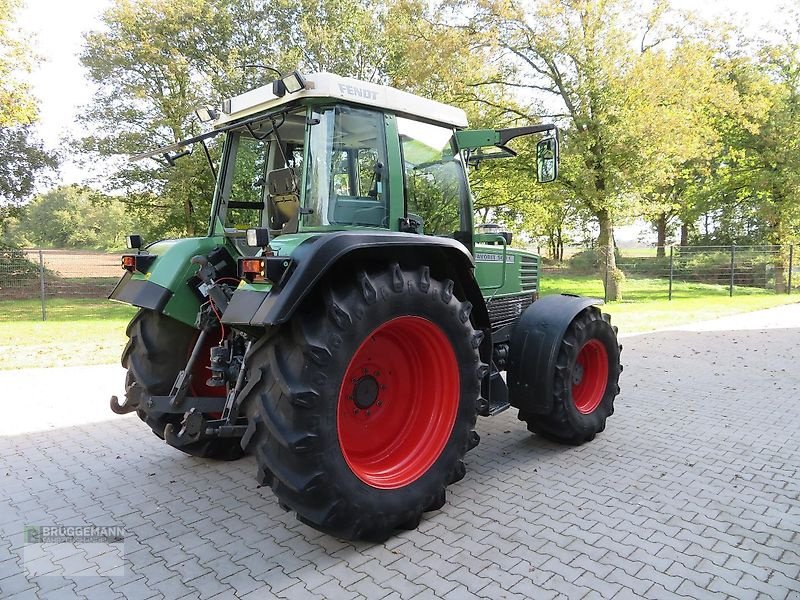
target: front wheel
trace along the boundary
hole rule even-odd
[[[261,483],[269,484],[283,507],[296,511],[300,520],[318,529],[346,539],[385,539],[397,528],[415,528],[424,512],[442,507],[447,485],[464,477],[463,456],[479,439],[474,431],[480,388],[481,363],[478,352],[481,336],[470,324],[470,303],[460,301],[453,293],[453,281],[432,278],[427,267],[412,272],[394,265],[381,272],[360,274],[355,281],[320,291],[286,326],[260,342],[248,359],[248,394],[243,402],[251,424],[242,443],[256,455]]]
[[[605,429],[606,419],[614,413],[614,401],[620,390],[618,383],[622,366],[620,362],[621,347],[618,342],[615,328],[611,326],[609,315],[601,313],[597,307],[593,306],[585,309],[573,319],[558,346],[556,362],[552,383],[552,403],[550,412],[543,414],[521,410],[518,418],[526,422],[530,431],[557,442],[576,445],[589,441]]]

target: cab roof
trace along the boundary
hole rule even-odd
[[[305,75],[306,88],[294,93],[287,93],[281,97],[274,95],[272,83],[260,87],[231,98],[223,104],[223,112],[214,124],[214,128],[220,128],[240,119],[306,98],[314,98],[340,100],[397,113],[459,128],[467,127],[467,120],[465,112],[458,108],[390,87],[324,72]]]

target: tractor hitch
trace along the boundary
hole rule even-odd
[[[110,399],[110,407],[112,411],[116,414],[121,415],[128,414],[137,410],[138,406],[127,402],[121,403],[116,395],[112,395]]]
[[[164,440],[173,447],[180,447],[205,440],[216,438],[241,438],[247,429],[247,425],[243,424],[230,425],[226,420],[207,420],[203,413],[194,407],[187,412],[179,425],[180,429],[174,424],[170,423],[165,426],[164,433]]]
[[[174,447],[180,447],[192,443],[200,441],[204,437],[205,431],[205,419],[202,413],[193,407],[185,414],[183,419],[180,424],[180,429],[176,432],[176,426],[169,422],[164,429],[164,440],[170,445]]]
[[[121,415],[128,414],[137,410],[141,402],[142,398],[141,394],[142,390],[138,383],[134,381],[127,389],[124,403],[121,403],[116,395],[111,396],[110,401],[110,407],[113,413]]]

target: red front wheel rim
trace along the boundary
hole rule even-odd
[[[586,342],[581,348],[577,356],[572,381],[572,397],[578,411],[583,414],[590,414],[598,407],[604,396],[608,381],[608,353],[603,343],[595,339]]]
[[[440,456],[450,437],[456,418],[460,392],[459,370],[454,351],[443,330],[427,319],[414,316],[405,316],[393,319],[376,328],[357,349],[348,366],[340,389],[337,411],[337,428],[341,451],[351,471],[364,483],[379,489],[396,489],[410,484],[424,475]]]

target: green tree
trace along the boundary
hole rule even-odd
[[[733,214],[740,214],[743,220],[756,218],[762,227],[764,243],[783,246],[800,240],[800,109],[800,31],[796,27],[797,19],[789,19],[794,28],[781,31],[779,41],[762,44],[755,60],[742,60],[734,74],[738,85],[748,90],[750,97],[765,103],[766,107],[754,127],[742,128],[730,133],[729,147],[724,163],[720,165],[720,194],[734,210]],[[775,258],[776,287],[779,292],[783,289],[788,257],[782,252]],[[735,209],[744,202],[757,208],[757,212]]]
[[[102,157],[122,157],[186,137],[200,130],[190,115],[197,106],[216,102],[275,78],[272,72],[258,68],[238,69],[242,64],[263,64],[287,72],[297,67],[310,71],[327,70],[342,75],[395,85],[445,101],[468,103],[470,99],[457,93],[463,89],[454,73],[480,72],[483,49],[465,53],[464,34],[436,23],[436,11],[420,0],[360,1],[348,3],[331,0],[117,0],[103,16],[104,29],[89,33],[81,59],[100,91],[82,120],[92,133],[80,142],[88,160]],[[200,233],[206,226],[213,183],[200,150],[181,160],[177,169],[167,169],[150,159],[136,163],[112,161],[106,174],[106,188],[123,193],[118,197],[142,218],[149,238]],[[216,156],[220,149],[211,145]]]
[[[135,219],[122,204],[93,190],[75,185],[57,187],[37,197],[30,203],[10,233],[18,244],[42,247],[119,250],[125,247],[125,235],[136,229]]]
[[[15,13],[21,6],[20,0],[0,0],[0,127],[6,127],[32,123],[37,117],[37,104],[30,92],[30,86],[25,82],[24,75],[30,71],[33,57],[29,46],[21,38],[21,33],[15,30],[14,19]]]
[[[497,0],[477,0],[470,5],[475,12],[474,28],[490,32],[496,49],[506,61],[503,82],[520,90],[529,100],[527,111],[529,115],[550,114],[562,122],[565,143],[560,184],[596,219],[599,227],[598,248],[602,262],[607,262],[612,275],[608,280],[607,297],[620,300],[622,275],[616,267],[613,246],[614,223],[641,211],[642,195],[677,178],[682,163],[707,151],[703,141],[706,125],[697,103],[715,94],[706,79],[713,70],[706,47],[671,30],[665,17],[667,3],[659,2],[637,11],[626,0],[548,0],[527,11],[520,3]]]
[[[21,4],[15,0],[0,0],[0,236],[5,238],[9,218],[17,214],[20,208],[29,198],[36,188],[57,165],[56,157],[44,148],[33,132],[32,125],[37,117],[37,103],[24,79],[25,74],[29,73],[33,62],[32,49],[21,39],[21,35],[14,27],[14,14]]]
[[[199,132],[199,125],[192,117],[193,110],[203,104],[216,104],[221,99],[272,78],[258,68],[240,69],[242,65],[264,63],[273,49],[273,21],[264,5],[246,1],[232,3],[221,0],[119,0],[103,15],[104,29],[88,33],[81,60],[100,90],[82,121],[94,133],[80,142],[92,161],[94,156],[117,157],[137,153],[157,145],[168,144]],[[125,193],[121,200],[146,220],[152,237],[200,234],[207,225],[213,181],[202,151],[181,160],[179,168],[167,169],[152,159],[135,163],[112,163],[107,181],[108,189]]]

